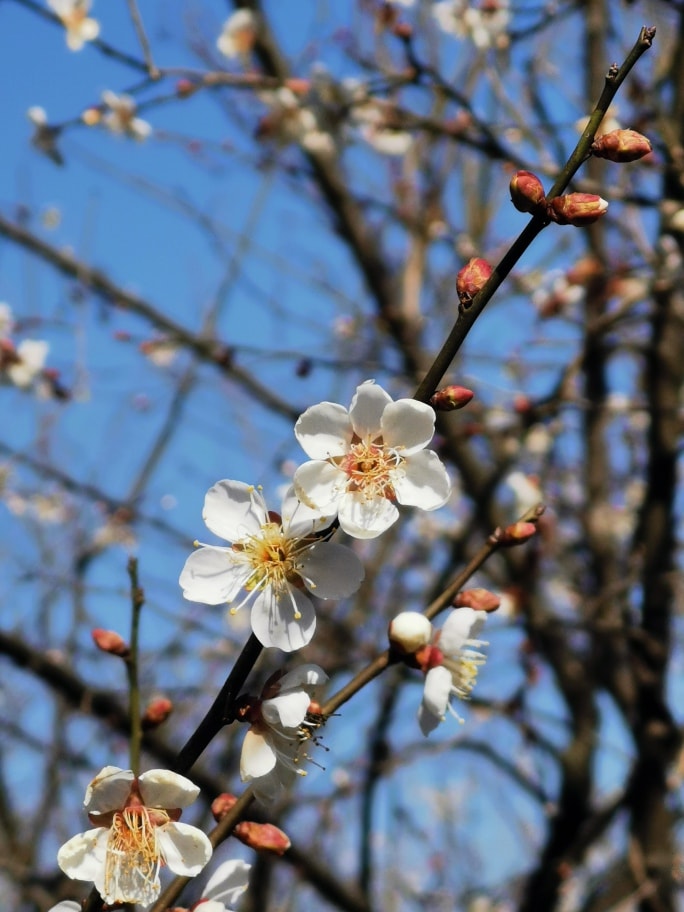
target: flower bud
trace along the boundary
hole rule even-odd
[[[521,521],[512,524],[499,531],[496,536],[496,540],[499,545],[506,547],[511,547],[525,543],[537,533],[537,527],[535,523]]]
[[[604,215],[608,208],[608,202],[598,195],[585,193],[571,193],[553,199],[548,206],[548,215],[552,220],[561,225],[583,226],[594,222]]]
[[[488,590],[483,588],[475,588],[464,590],[457,594],[453,602],[454,606],[458,608],[469,607],[475,610],[479,610],[489,612],[495,611],[500,606],[501,602],[500,598]]]
[[[614,162],[622,163],[635,161],[649,154],[653,150],[649,139],[636,131],[625,129],[618,129],[602,135],[595,140],[591,147],[591,152],[594,156]]]
[[[91,633],[92,638],[97,648],[104,652],[124,658],[128,657],[130,653],[129,646],[117,632],[98,628],[94,628]]]
[[[229,793],[222,793],[214,799],[211,805],[211,812],[215,820],[218,822],[232,809],[237,802],[237,797]]]
[[[185,78],[177,81],[175,87],[176,93],[179,98],[186,98],[192,95],[199,87],[197,84],[190,80]]]
[[[518,211],[534,214],[539,214],[545,211],[546,200],[543,185],[537,176],[529,171],[522,170],[515,173],[510,182],[510,193],[513,204]]]
[[[249,821],[238,822],[232,834],[249,847],[261,851],[267,851],[279,855],[283,855],[291,845],[291,841],[284,831],[272,824]]]
[[[148,705],[141,719],[142,729],[145,731],[155,728],[164,723],[173,710],[173,704],[171,700],[163,697],[159,697],[151,701]]]
[[[418,650],[429,643],[432,635],[432,624],[426,617],[418,612],[410,611],[405,611],[396,616],[390,623],[388,633],[391,647],[397,652],[404,655],[414,654]]]
[[[436,411],[449,411],[459,409],[468,404],[474,396],[474,392],[464,387],[456,385],[449,385],[439,390],[430,398],[429,403]]]
[[[102,113],[97,107],[91,107],[84,110],[81,115],[81,118],[84,124],[88,126],[94,126],[100,123],[102,119]]]
[[[481,258],[471,258],[469,262],[461,269],[457,275],[456,282],[456,287],[459,299],[462,305],[468,305],[486,283],[493,271],[491,265],[485,260]]]

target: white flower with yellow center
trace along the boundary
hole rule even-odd
[[[294,434],[311,460],[298,468],[293,479],[296,494],[307,506],[324,513],[337,513],[341,528],[351,536],[364,539],[377,537],[394,523],[399,515],[396,502],[430,511],[443,506],[449,497],[451,486],[445,467],[434,452],[426,449],[434,434],[435,412],[430,406],[412,399],[393,400],[386,391],[369,380],[358,387],[348,410],[338,404],[326,402],[310,407],[298,418]]]
[[[485,655],[478,650],[485,642],[477,638],[487,617],[485,612],[466,607],[453,610],[422,656],[417,657],[426,672],[423,699],[417,716],[422,733],[426,736],[445,719],[447,710],[461,722],[464,721],[451,704],[451,697],[455,696],[462,700],[467,700],[476,682],[478,669],[485,661]]]
[[[66,30],[66,41],[69,48],[74,51],[80,50],[86,41],[91,41],[97,38],[100,32],[100,24],[94,19],[87,16],[91,6],[91,0],[47,0],[49,6],[62,22]]]
[[[160,894],[159,868],[165,865],[175,874],[192,877],[197,875],[211,858],[212,848],[207,836],[195,827],[178,822],[182,809],[192,803],[199,793],[199,788],[184,777],[166,770],[151,770],[137,777],[130,771],[107,765],[87,787],[84,805],[95,828],[70,838],[59,850],[57,860],[62,871],[72,879],[92,881],[105,903],[128,902],[146,904],[154,902]]]
[[[205,498],[203,518],[211,532],[232,544],[228,547],[203,544],[187,559],[179,580],[185,599],[213,605],[229,602],[231,615],[247,603],[251,604],[251,623],[254,634],[264,646],[273,646],[290,652],[310,643],[316,624],[315,610],[308,593],[324,599],[348,597],[357,590],[364,576],[363,564],[348,547],[320,540],[315,534],[330,525],[333,516],[325,518],[300,503],[291,488],[283,499],[281,515],[269,512],[262,494],[252,486],[238,481],[224,480],[211,487]]]

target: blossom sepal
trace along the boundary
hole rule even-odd
[[[454,599],[453,604],[457,608],[468,607],[478,611],[492,612],[498,609],[501,603],[501,599],[493,593],[486,589],[482,588],[471,588],[473,589],[461,590]]]

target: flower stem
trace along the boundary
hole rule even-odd
[[[138,675],[139,667],[139,625],[141,612],[144,602],[144,590],[139,586],[138,575],[138,562],[136,558],[130,556],[127,567],[130,583],[131,611],[130,653],[126,660],[129,692],[129,709],[131,730],[129,752],[131,769],[137,777],[140,772],[140,758],[142,734],[139,679]]]

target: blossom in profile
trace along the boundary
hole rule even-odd
[[[316,534],[331,524],[334,515],[326,517],[300,503],[291,488],[285,493],[280,514],[268,511],[263,495],[253,486],[238,481],[224,480],[211,487],[205,498],[203,518],[212,533],[231,543],[228,547],[203,544],[188,557],[179,580],[185,599],[213,605],[229,602],[231,616],[247,603],[251,605],[252,631],[263,645],[293,651],[309,644],[315,629],[315,609],[308,593],[323,599],[344,598],[356,592],[364,576],[363,565],[350,548],[322,540]]]
[[[417,656],[424,671],[426,671],[423,699],[417,716],[422,733],[426,736],[445,719],[447,710],[459,720],[463,721],[451,703],[452,697],[467,700],[476,682],[478,669],[485,661],[485,656],[478,650],[486,643],[477,637],[483,626],[487,615],[484,611],[466,607],[452,610],[441,629],[434,637],[432,644],[425,649],[422,655]]]
[[[251,865],[241,860],[231,859],[220,864],[209,879],[202,893],[199,901],[194,908],[199,912],[231,912],[230,908],[246,890],[249,884],[249,873]]]
[[[158,870],[165,865],[175,874],[192,877],[197,875],[212,857],[212,847],[207,836],[195,827],[178,822],[183,809],[192,803],[199,794],[199,788],[183,776],[161,769],[151,770],[137,777],[130,771],[107,765],[87,787],[84,805],[94,828],[71,838],[59,850],[57,860],[62,871],[72,879],[92,881],[105,903],[127,902],[147,904],[156,901],[161,889]]]
[[[367,381],[358,387],[348,410],[336,403],[325,402],[312,406],[301,415],[295,426],[295,436],[311,460],[298,467],[293,479],[295,491],[300,500],[313,510],[337,514],[341,528],[352,537],[368,539],[377,537],[397,520],[399,513],[396,503],[432,511],[444,505],[449,497],[451,487],[446,469],[435,453],[426,449],[434,434],[435,412],[430,406],[412,399],[393,400],[387,392],[372,381]]]
[[[242,780],[253,784],[256,796],[263,801],[270,801],[291,784],[297,776],[307,775],[300,762],[305,758],[302,751],[318,721],[311,721],[313,709],[318,707],[317,700],[328,678],[324,671],[316,664],[304,664],[283,675],[277,674],[268,681],[259,699],[249,699],[242,716],[251,723],[242,746],[240,769]]]
[[[470,39],[478,50],[485,50],[492,46],[505,47],[508,42],[506,32],[510,22],[509,0],[480,0],[479,4],[469,0],[441,0],[432,6],[432,13],[441,30],[456,37]]]
[[[261,119],[257,131],[257,140],[271,141],[284,146],[294,143],[311,153],[331,154],[335,147],[331,134],[321,126],[315,112],[300,99],[300,95],[287,85],[274,90],[267,90],[260,92],[258,97],[268,108],[267,114]]]
[[[15,349],[13,342],[7,339],[0,339],[0,369],[12,384],[23,390],[28,390],[36,385],[42,377],[46,358],[49,348],[49,344],[43,340],[23,339]]]
[[[87,16],[91,6],[91,0],[47,0],[48,5],[61,21],[66,30],[66,42],[70,50],[77,51],[83,47],[84,43],[96,39],[101,31],[98,21]]]
[[[227,19],[217,40],[217,46],[219,51],[228,58],[246,57],[253,48],[258,32],[258,20],[254,12],[248,9],[239,9],[232,13]]]
[[[130,95],[124,94],[119,95],[109,90],[105,90],[102,94],[102,100],[107,109],[102,118],[102,123],[112,132],[119,135],[124,135],[139,141],[143,141],[149,137],[152,132],[152,126],[144,120],[135,116],[137,109],[136,102]]]

